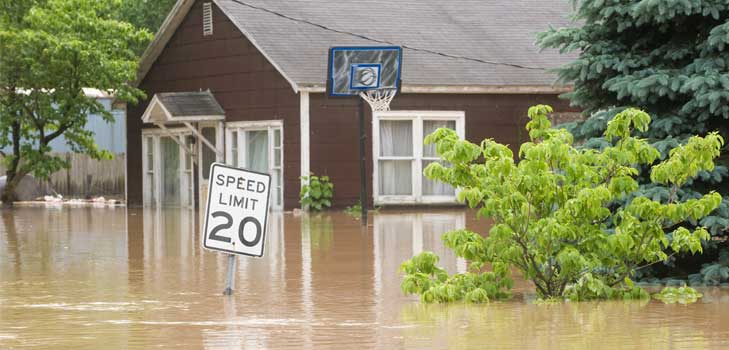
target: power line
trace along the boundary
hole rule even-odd
[[[541,67],[528,66],[511,63],[507,63],[487,60],[465,56],[445,53],[429,49],[410,46],[379,39],[348,31],[332,28],[325,25],[289,16],[285,14],[263,7],[254,5],[238,0],[230,0],[233,2],[246,7],[257,10],[269,13],[285,19],[317,27],[324,30],[347,35],[374,42],[394,46],[399,46],[405,49],[432,54],[448,58],[466,60],[484,64],[505,66],[523,69],[538,70],[544,71],[547,68]]]

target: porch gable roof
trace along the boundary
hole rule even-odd
[[[199,92],[184,92],[162,93],[155,94],[142,117],[142,121],[146,123],[163,124],[206,121],[221,121],[225,119],[225,112],[216,100],[210,91],[203,91]]]

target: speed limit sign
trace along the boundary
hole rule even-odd
[[[205,217],[203,241],[203,247],[215,251],[258,257],[262,257],[264,252],[265,234],[269,205],[269,199],[271,179],[270,175],[232,167],[219,163],[213,163],[210,169],[210,182]]]

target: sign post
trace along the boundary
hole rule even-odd
[[[207,200],[202,244],[205,249],[229,254],[229,260],[227,276],[227,285],[223,295],[232,295],[233,289],[235,272],[235,255],[242,255],[256,257],[262,257],[264,252],[265,234],[269,209],[269,199],[271,179],[270,175],[232,167],[221,163],[212,163],[210,170],[210,182]]]

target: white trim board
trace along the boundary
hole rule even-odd
[[[310,104],[309,93],[301,90],[300,95],[300,126],[299,124],[300,132],[300,176],[310,176]],[[303,188],[307,181],[302,178],[300,186]]]
[[[574,86],[546,85],[504,85],[498,86],[476,85],[472,86],[448,85],[421,85],[403,84],[399,94],[486,94],[538,94],[560,94],[572,91]],[[311,93],[325,93],[326,89],[323,85],[317,84],[299,84],[299,91],[305,91]]]
[[[283,120],[265,120],[263,121],[242,121],[226,122],[225,125],[226,128],[238,128],[255,129],[259,128],[261,129],[265,129],[269,127],[283,127]]]

